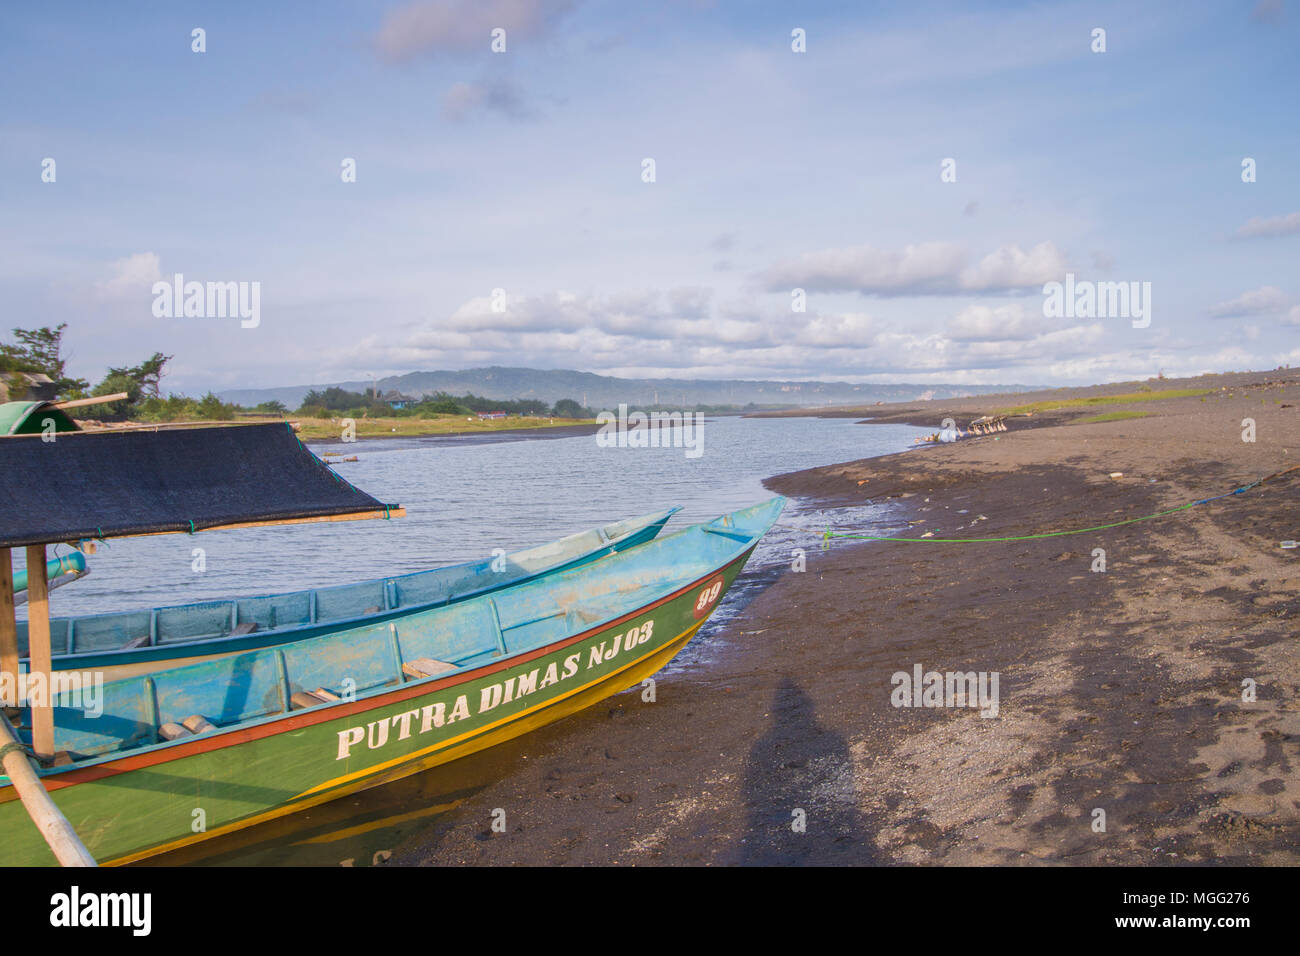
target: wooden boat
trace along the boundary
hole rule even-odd
[[[50,620],[53,670],[97,671],[107,681],[196,662],[201,659],[286,644],[364,623],[378,623],[473,597],[595,560],[653,539],[678,507],[572,534],[550,543],[484,560],[345,585],[269,595],[204,601],[189,604]],[[16,622],[19,653],[27,658],[27,622]]]
[[[559,719],[644,680],[668,662],[707,620],[785,504],[776,498],[594,562],[442,608],[425,610],[383,622],[341,626],[326,636],[104,684],[97,715],[72,707],[54,707],[53,746],[71,762],[39,771],[40,781],[91,853],[102,863],[125,863],[207,839],[443,764]],[[0,780],[0,865],[52,864],[54,857],[6,778]],[[25,742],[32,737],[25,725],[17,730]]]

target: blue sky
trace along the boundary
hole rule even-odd
[[[180,391],[332,381],[427,369],[503,364],[633,375],[990,383],[1081,383],[1300,364],[1300,55],[1300,12],[1281,3],[809,4],[504,0],[414,3],[49,4],[9,8],[0,41],[0,277],[9,327],[66,323],[72,371],[91,379],[160,350],[175,355],[165,387]],[[1069,272],[1085,281],[1151,282],[1151,325],[1113,317],[1054,319],[1044,316],[1042,285]],[[153,283],[178,273],[197,281],[261,283],[260,325],[242,329],[238,318],[155,317]],[[506,29],[506,53],[490,51],[492,28]],[[1242,158],[1256,160],[1257,182],[1241,182]],[[206,30],[206,53],[191,52],[193,28]],[[943,159],[956,160],[956,182],[940,181]],[[806,30],[806,53],[791,51],[793,29]],[[794,287],[806,290],[806,312],[791,311]],[[343,159],[356,160],[356,182],[341,181]],[[1106,30],[1106,52],[1091,51],[1096,27]],[[44,159],[55,159],[56,181],[42,182]],[[642,181],[643,159],[655,160],[655,182]],[[492,290],[504,289],[505,311],[493,311]]]

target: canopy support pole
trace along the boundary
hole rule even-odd
[[[4,754],[2,764],[4,770],[32,820],[62,866],[94,867],[98,864],[77,835],[71,824],[53,801],[31,764],[25,751],[14,735],[7,720],[0,716],[0,751]]]
[[[13,584],[12,554],[10,548],[0,548],[0,706],[15,707],[19,705],[18,689],[19,665]]]
[[[37,694],[28,693],[33,736],[33,750],[38,759],[52,762],[54,755],[54,726],[52,701],[53,679],[48,588],[45,544],[26,546],[28,582],[28,624],[29,658],[28,686],[37,690]]]
[[[50,797],[6,717],[0,713],[0,764],[32,820],[62,866],[97,866],[96,862],[67,819]],[[5,693],[4,705],[16,707],[19,703],[19,659],[14,608],[12,559],[11,548],[0,548],[0,687]],[[39,591],[32,590],[32,622],[36,621],[37,607],[44,616],[44,655],[47,680],[49,676],[50,653],[44,545],[28,548],[30,567],[40,570],[29,573],[29,580]],[[49,751],[53,751],[53,722],[47,693],[43,708],[32,707],[33,713],[44,711]],[[29,624],[29,639],[35,633],[34,624]]]

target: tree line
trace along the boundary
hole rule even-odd
[[[561,399],[553,405],[535,399],[504,400],[476,396],[471,392],[459,397],[441,391],[410,401],[402,409],[395,408],[371,387],[357,393],[336,386],[319,390],[312,390],[307,393],[296,413],[304,417],[411,417],[420,418],[446,414],[467,415],[500,411],[513,416],[557,417],[566,418],[590,418],[595,414],[572,399]]]
[[[63,323],[54,328],[12,329],[13,342],[0,342],[0,372],[27,372],[47,375],[53,382],[55,400],[69,400],[125,393],[125,398],[88,407],[86,416],[107,421],[167,421],[185,419],[220,420],[233,418],[241,411],[237,405],[223,402],[211,391],[199,398],[177,394],[161,395],[161,381],[172,356],[157,351],[136,366],[110,367],[101,381],[92,387],[88,380],[66,375],[66,358],[63,354],[63,335],[67,325]]]
[[[281,401],[264,402],[250,409],[223,401],[210,391],[198,399],[177,393],[162,396],[161,381],[173,356],[156,352],[136,366],[118,368],[110,367],[102,380],[92,387],[88,380],[67,376],[62,344],[66,322],[54,328],[12,329],[13,342],[0,342],[0,374],[18,372],[45,374],[53,381],[56,401],[125,393],[126,398],[87,407],[85,416],[107,421],[230,420],[246,412],[284,416],[292,413]],[[591,418],[595,414],[572,399],[561,399],[552,406],[539,400],[496,400],[473,395],[455,396],[442,392],[425,396],[398,410],[371,389],[356,393],[336,386],[308,392],[294,414],[303,417],[430,417],[443,414],[468,415],[498,411],[513,415]]]

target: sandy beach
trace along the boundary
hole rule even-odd
[[[1108,530],[1033,540],[956,544],[807,539],[806,570],[770,573],[734,623],[713,634],[710,664],[663,675],[650,703],[639,688],[493,752],[494,772],[427,831],[394,853],[393,864],[1295,864],[1300,861],[1300,704],[1299,552],[1280,545],[1300,537],[1300,472],[1290,472],[1235,496]],[[1022,537],[1120,522],[1230,491],[1300,462],[1300,371],[1281,370],[1142,383],[1146,390],[1209,389],[1195,396],[1094,407],[1075,406],[1011,417],[1007,432],[771,478],[770,489],[827,508],[893,500],[906,537]],[[1132,393],[1133,384],[824,412],[934,426],[1036,402]],[[896,707],[891,676],[922,670],[999,675],[998,716],[967,707]],[[1141,410],[1146,416],[1083,424],[1079,419],[1116,410]],[[495,808],[506,811],[506,833],[489,828]],[[1255,422],[1255,442],[1242,441],[1244,418]]]

